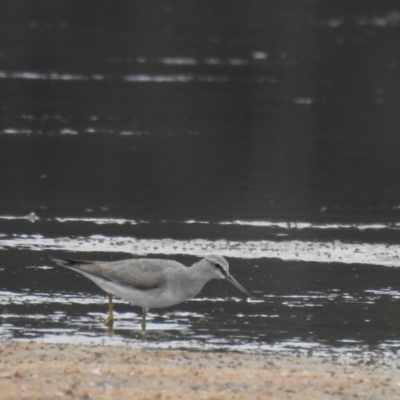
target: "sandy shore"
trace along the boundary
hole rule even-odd
[[[220,353],[139,349],[123,347],[96,347],[53,344],[40,344],[3,341],[0,345],[0,399],[80,399],[84,400],[95,399],[228,399],[325,399],[366,399],[381,400],[400,399],[400,371],[398,362],[387,365],[366,360],[341,362],[315,357],[302,357],[267,355],[253,355],[233,353]]]

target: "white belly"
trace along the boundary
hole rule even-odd
[[[124,286],[118,285],[110,281],[103,280],[93,276],[89,278],[106,292],[120,298],[125,300],[131,304],[147,309],[154,308],[163,308],[178,304],[192,297],[193,296],[187,297],[178,291],[165,288],[145,290],[139,290]]]

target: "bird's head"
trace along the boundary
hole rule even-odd
[[[252,297],[247,291],[229,272],[229,265],[226,259],[220,256],[216,255],[210,255],[201,260],[206,266],[208,274],[209,272],[210,279],[225,279],[230,282],[247,296]]]

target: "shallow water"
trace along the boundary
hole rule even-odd
[[[140,231],[141,223],[109,219],[100,221],[86,218],[80,221],[74,218],[72,222],[77,232],[96,228],[98,234],[90,236],[45,237],[37,234],[24,234],[2,235],[0,247],[4,252],[0,271],[3,283],[0,295],[2,337],[50,342],[125,344],[151,347],[232,350],[251,352],[304,352],[316,354],[337,353],[371,354],[396,353],[400,342],[400,320],[395,316],[400,299],[399,280],[400,270],[392,263],[399,251],[398,246],[355,242],[351,244],[339,241],[344,227],[328,228],[336,231],[336,239],[321,242],[300,240],[304,229],[320,231],[321,227],[296,228],[285,224],[252,223],[243,227],[243,222],[217,223],[175,222],[143,223],[151,231],[158,232],[157,225],[175,226],[175,237],[186,236],[186,240],[176,239],[138,239],[133,236],[108,236],[100,234],[111,224],[120,227],[125,224]],[[215,281],[208,283],[199,296],[178,306],[160,310],[150,310],[148,317],[148,329],[144,337],[140,327],[140,309],[115,299],[116,320],[113,335],[102,324],[107,314],[106,296],[93,283],[74,273],[55,266],[49,257],[75,256],[82,259],[115,260],[127,257],[127,253],[136,256],[153,256],[175,259],[189,265],[196,260],[195,256],[216,253],[227,257],[231,265],[231,272],[253,295],[254,299],[245,299],[240,292],[227,282]],[[212,237],[216,226],[224,230],[224,240],[189,239],[187,235],[187,224],[194,236],[208,237],[207,230]],[[62,217],[45,222],[59,232],[58,225],[68,224]],[[240,240],[240,229],[246,229],[243,235],[253,237],[252,241]],[[366,229],[352,228],[361,238],[366,236]],[[257,235],[269,237],[269,241],[253,239]],[[228,240],[233,225],[235,241]],[[321,259],[321,253],[331,256],[329,260]],[[8,216],[8,221],[22,222]],[[33,224],[41,224],[38,216]],[[375,235],[376,229],[369,227]]]
[[[400,340],[400,271],[399,122],[399,44],[400,10],[385,1],[368,9],[354,1],[351,7],[323,2],[286,2],[260,7],[259,2],[233,2],[229,10],[174,2],[167,7],[138,2],[116,9],[102,2],[96,9],[66,1],[70,12],[58,13],[56,8],[30,4],[0,13],[5,39],[0,45],[0,222],[0,337],[38,341],[246,351],[398,355]],[[228,282],[214,281],[207,284],[198,297],[176,307],[150,311],[148,331],[143,337],[137,308],[116,300],[116,323],[113,335],[102,326],[107,310],[105,295],[91,282],[50,262],[52,257],[105,260],[144,256],[176,259],[187,265],[212,252],[228,258],[232,273],[255,297],[248,301]]]

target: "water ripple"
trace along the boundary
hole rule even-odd
[[[130,237],[122,237],[99,235],[71,237],[61,237],[53,238],[40,235],[15,234],[0,236],[0,249],[10,248],[37,251],[46,251],[51,250],[81,252],[122,252],[134,255],[147,255],[154,254],[173,255],[177,254],[192,255],[200,257],[213,253],[228,257],[245,259],[276,258],[288,261],[305,261],[310,262],[378,265],[396,267],[400,267],[400,246],[384,244],[348,243],[339,241],[323,242],[292,240],[275,242],[267,240],[249,241],[219,240],[213,241],[201,239],[185,240],[165,239],[138,239]]]

